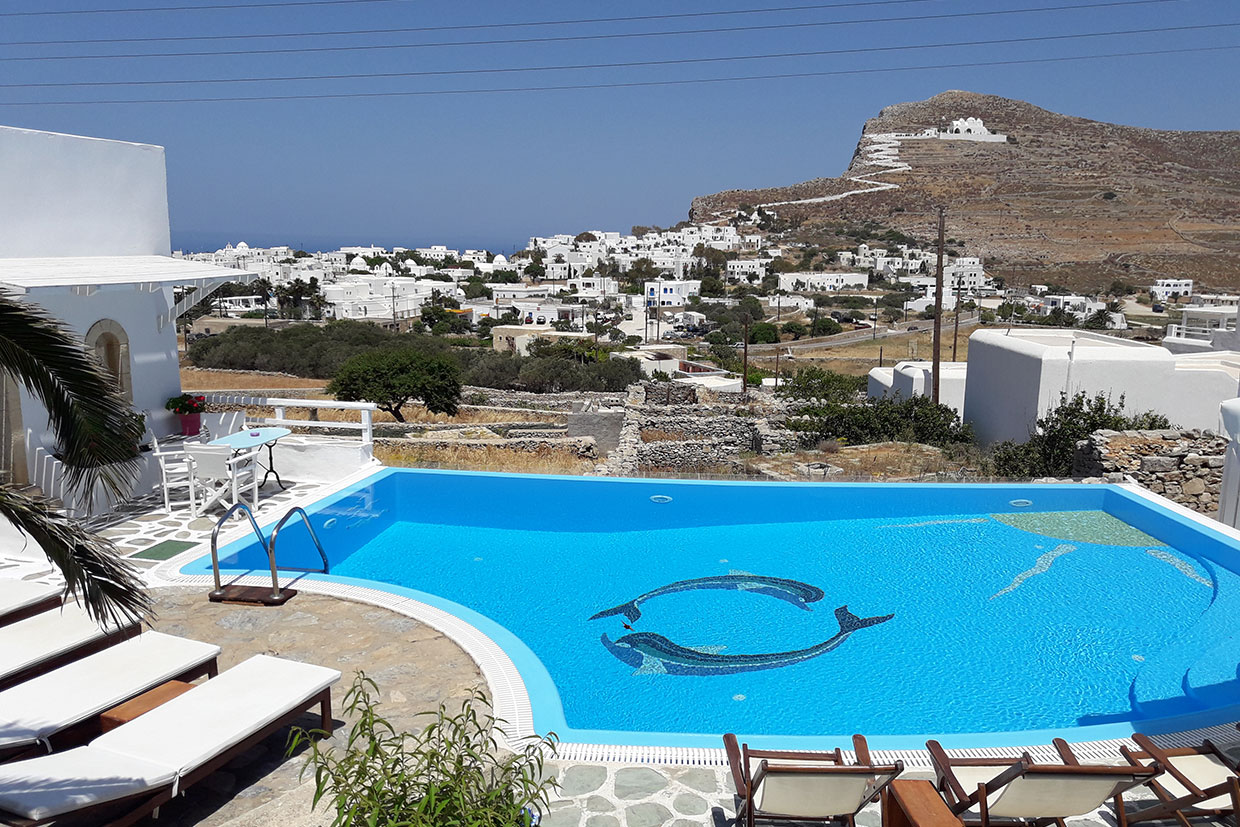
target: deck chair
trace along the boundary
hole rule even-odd
[[[927,747],[936,773],[936,786],[951,810],[965,825],[1018,824],[1026,827],[1065,826],[1064,819],[1089,814],[1113,800],[1120,827],[1127,827],[1123,814],[1122,794],[1129,789],[1146,783],[1161,772],[1159,767],[1081,765],[1064,740],[1055,738],[1054,744],[1062,760],[1062,764],[1036,764],[1027,752],[1017,758],[950,758],[938,741],[927,741]]]
[[[831,823],[855,827],[854,817],[865,806],[879,797],[883,791],[904,769],[900,760],[888,765],[874,765],[871,761],[866,740],[860,735],[854,735],[856,764],[846,764],[839,748],[832,753],[750,750],[747,744],[738,744],[736,736],[730,733],[723,737],[729,765],[739,800],[737,821],[752,827],[757,819],[783,821]]]
[[[191,479],[189,458],[184,448],[184,443],[178,444],[166,440],[161,444],[154,432],[148,429],[152,450],[151,454],[158,464],[160,472],[165,511],[172,513],[172,492],[185,489],[192,512],[194,508],[193,491]]]
[[[0,691],[135,636],[141,631],[139,621],[100,625],[75,603],[66,603],[60,609],[46,611],[15,623],[0,627]]]
[[[232,450],[225,446],[201,445],[190,445],[185,449],[190,459],[190,474],[191,502],[201,496],[193,510],[195,516],[200,516],[217,503],[226,500],[230,505],[238,503],[241,491],[249,488],[251,506],[257,506],[259,481],[258,449],[234,455]]]
[[[88,745],[56,753],[0,765],[0,825],[81,824],[115,827],[132,825],[298,718],[308,709],[319,707],[321,729],[330,733],[333,724],[330,713],[330,689],[341,677],[337,670],[259,654],[137,718],[92,740]]]
[[[21,683],[0,692],[0,760],[7,761],[80,744],[99,734],[99,715],[168,681],[188,681],[216,675],[220,646],[149,631],[140,635]]]
[[[0,579],[0,627],[31,617],[59,606],[63,599],[63,589],[58,586],[33,581],[13,579]]]
[[[1175,818],[1183,827],[1188,827],[1190,817],[1207,816],[1217,820],[1240,811],[1240,766],[1208,739],[1196,747],[1163,749],[1158,747],[1144,734],[1138,733],[1132,737],[1141,750],[1135,751],[1122,746],[1120,752],[1132,766],[1150,766],[1156,764],[1164,769],[1164,774],[1148,782],[1148,786],[1158,799],[1158,804],[1130,811],[1126,817],[1128,823]]]

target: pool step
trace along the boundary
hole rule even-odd
[[[1240,613],[1240,589],[1230,576],[1220,581],[1217,572],[1212,571],[1215,587],[1214,598],[1209,606],[1193,623],[1159,652],[1147,660],[1132,682],[1130,696],[1134,710],[1146,718],[1183,714],[1219,704],[1216,693],[1211,687],[1219,687],[1219,692],[1230,692],[1228,684],[1236,682],[1240,637],[1236,633],[1235,619]]]

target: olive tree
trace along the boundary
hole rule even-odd
[[[401,408],[413,400],[420,401],[432,413],[457,414],[461,389],[458,365],[447,356],[425,353],[411,348],[377,350],[359,354],[346,361],[326,389],[341,401],[368,401],[390,414],[399,422],[405,422]]]

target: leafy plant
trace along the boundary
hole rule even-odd
[[[436,711],[418,715],[428,723],[419,733],[400,732],[378,713],[375,682],[359,671],[345,697],[346,712],[356,719],[341,750],[316,737],[327,733],[295,729],[290,737],[289,754],[304,745],[310,746],[303,773],[313,768],[315,781],[314,809],[326,797],[336,812],[331,827],[351,825],[387,827],[530,827],[547,807],[556,782],[545,772],[544,760],[555,751],[557,736],[524,739],[512,753],[500,748],[503,722],[486,712],[490,702],[483,691],[472,692],[454,715],[442,703]]]
[[[869,399],[862,403],[850,404],[837,401],[814,402],[800,406],[788,423],[789,428],[802,433],[804,442],[811,445],[827,439],[843,440],[852,445],[889,441],[902,441],[941,446],[953,443],[968,443],[973,441],[972,429],[961,421],[954,409],[946,405],[936,404],[928,397],[916,396],[906,399],[885,397]]]
[[[379,350],[360,354],[348,359],[326,389],[342,401],[369,401],[390,414],[399,422],[405,421],[400,409],[411,400],[418,399],[433,413],[456,414],[461,390],[458,366],[450,358],[436,354],[427,354],[411,348],[398,350]]]
[[[167,400],[165,406],[167,410],[179,415],[189,415],[201,413],[206,410],[205,396],[183,393]]]
[[[795,376],[781,384],[779,391],[782,395],[792,399],[829,401],[836,402],[854,402],[867,385],[867,377],[841,374],[815,366],[810,366],[798,370]]]
[[[1100,393],[1091,399],[1082,391],[1071,397],[1061,391],[1059,405],[1037,420],[1035,428],[1026,442],[1005,441],[995,446],[991,458],[994,473],[1000,477],[1025,478],[1048,476],[1066,477],[1071,475],[1076,444],[1098,430],[1145,430],[1170,428],[1171,424],[1167,417],[1151,411],[1130,415],[1124,414],[1124,396],[1113,404],[1107,395]]]

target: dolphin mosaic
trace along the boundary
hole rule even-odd
[[[605,632],[599,640],[616,658],[635,668],[634,674],[661,674],[703,676],[722,675],[784,667],[811,659],[834,650],[856,631],[883,623],[891,619],[894,615],[861,618],[851,613],[845,604],[834,611],[840,630],[826,641],[804,649],[773,653],[725,655],[706,647],[693,648],[679,645],[656,633],[638,632],[625,635],[612,642]]]
[[[789,579],[755,575],[745,572],[733,571],[726,575],[712,576],[679,581],[663,586],[617,606],[597,613],[588,619],[594,620],[623,614],[631,624],[642,616],[639,604],[655,597],[691,590],[714,589],[754,592],[777,598],[808,611],[812,610],[808,604],[819,601],[825,596],[824,592],[815,586]]]

